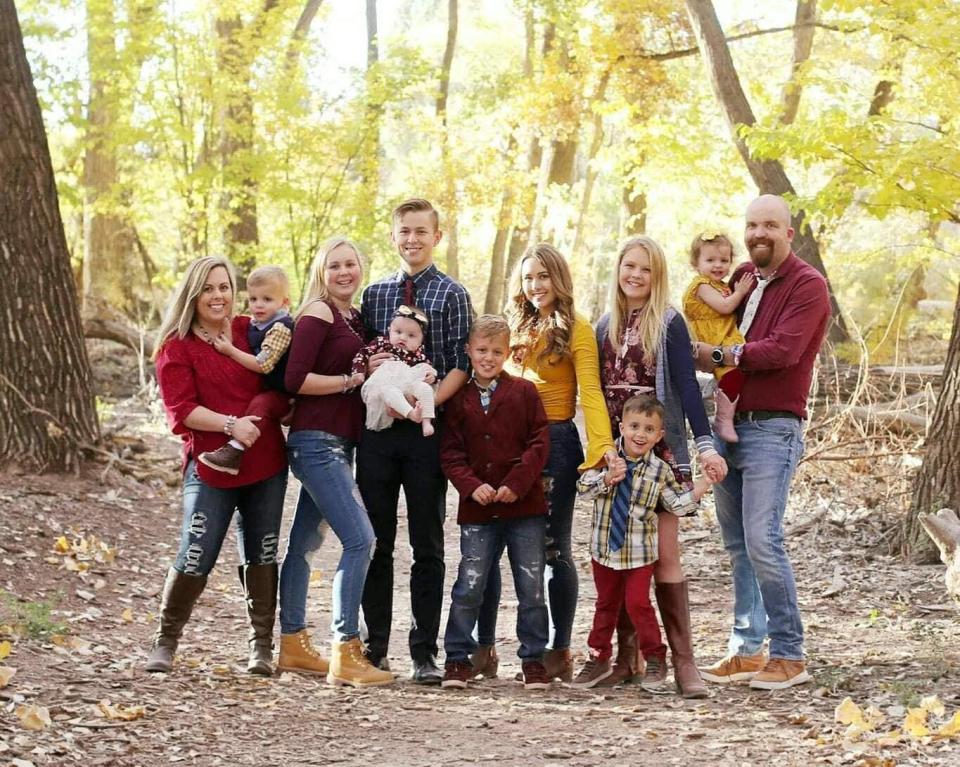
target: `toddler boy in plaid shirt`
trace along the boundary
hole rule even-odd
[[[642,395],[631,398],[624,404],[620,429],[619,459],[610,467],[585,471],[578,483],[580,493],[594,500],[590,549],[592,568],[597,594],[593,626],[588,638],[589,658],[572,684],[576,687],[590,688],[611,674],[612,637],[623,603],[636,629],[640,648],[645,659],[665,663],[666,650],[649,594],[654,563],[657,559],[657,506],[682,517],[696,510],[700,498],[710,487],[705,479],[698,480],[692,490],[685,489],[675,478],[669,465],[653,453],[653,448],[664,436],[664,407],[654,396]]]

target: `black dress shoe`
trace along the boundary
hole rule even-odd
[[[410,678],[414,683],[424,685],[440,685],[443,679],[443,672],[437,665],[433,657],[429,657],[423,660],[413,660]]]

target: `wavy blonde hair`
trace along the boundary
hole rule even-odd
[[[166,342],[175,336],[182,339],[187,335],[194,321],[196,312],[196,303],[212,270],[222,266],[227,272],[234,299],[236,295],[236,279],[233,265],[226,258],[219,256],[205,256],[195,260],[188,266],[169,303],[163,320],[157,334],[157,340],[153,356],[155,360]],[[231,307],[232,318],[235,303]]]
[[[507,316],[513,335],[512,352],[521,351],[528,353],[537,342],[537,338],[544,339],[537,361],[556,360],[570,355],[570,344],[575,316],[572,277],[566,260],[551,244],[540,243],[527,249],[519,261],[511,278],[514,288],[507,307]],[[540,320],[538,311],[524,294],[522,276],[523,264],[530,258],[538,259],[548,273],[556,298],[552,312],[546,320]]]
[[[345,245],[354,251],[360,266],[362,279],[364,268],[364,259],[358,246],[350,239],[340,236],[336,236],[326,241],[319,249],[310,267],[310,277],[299,307],[296,312],[295,318],[299,318],[309,304],[317,300],[328,301],[330,293],[324,279],[324,273],[330,253],[341,245]]]
[[[627,306],[627,299],[619,285],[619,269],[624,258],[629,251],[639,248],[648,253],[651,270],[651,295],[634,322],[644,353],[644,360],[649,364],[655,360],[664,333],[669,291],[666,258],[660,245],[650,237],[644,235],[630,238],[621,245],[616,263],[611,275],[611,288],[612,305],[608,334],[612,345],[621,354],[626,350],[625,334],[630,313]]]

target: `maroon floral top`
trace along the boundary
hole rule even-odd
[[[622,356],[614,348],[609,337],[605,338],[600,354],[600,374],[601,386],[611,423],[612,432],[615,438],[619,438],[619,427],[623,405],[632,396],[648,393],[656,397],[656,361],[644,361],[644,352],[634,327],[634,321],[641,310],[634,310],[628,318],[624,334],[626,342],[625,350]],[[654,453],[669,464],[677,481],[685,484],[693,482],[691,474],[681,471],[666,441],[661,439],[654,449]]]

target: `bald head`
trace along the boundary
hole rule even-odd
[[[762,275],[767,276],[776,270],[789,255],[794,232],[791,223],[791,212],[785,200],[778,195],[764,194],[752,201],[746,210],[745,242],[752,261]]]

